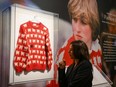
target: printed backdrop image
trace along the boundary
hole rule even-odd
[[[94,71],[99,73],[94,73],[95,77],[100,77],[96,75],[100,75],[101,76],[100,79],[103,81],[98,81],[99,78],[97,78],[93,80],[93,84],[100,84],[103,82],[107,83],[107,82],[111,83],[112,87],[116,87],[116,0],[97,0],[98,8],[99,19],[100,27],[99,25],[99,30],[95,32],[98,34],[98,37],[93,41],[91,50],[89,50],[91,58],[91,62],[95,65],[97,65],[100,67],[94,67],[95,69]],[[68,52],[69,46],[71,41],[75,40],[74,36],[73,35],[75,34],[72,29],[72,26],[70,18],[68,11],[67,5],[69,0],[2,0],[1,2],[0,0],[1,5],[0,6],[0,10],[14,3],[16,3],[33,8],[41,9],[47,11],[60,14],[59,15],[58,26],[57,34],[58,32],[58,39],[54,40],[53,43],[51,43],[51,46],[52,50],[54,46],[53,45],[54,42],[58,44],[55,47],[56,51],[53,60],[54,58],[54,66],[52,66],[52,73],[44,71],[45,75],[53,75],[53,79],[51,80],[47,79],[46,81],[39,81],[36,83],[29,83],[11,86],[12,87],[33,87],[31,86],[38,87],[59,87],[58,84],[58,62],[65,58],[68,67],[71,63],[71,60],[68,54]],[[19,32],[18,30],[21,24],[26,22],[35,17],[35,15],[28,15],[31,13],[21,14],[20,11],[18,15],[17,13],[17,19],[21,18],[19,23],[17,20],[16,24],[19,25],[15,27],[17,27],[15,42],[16,43],[17,43],[18,36]],[[44,19],[38,21],[41,22],[50,30],[49,32],[51,36],[50,37],[51,42],[52,42],[52,37],[51,37],[53,33],[52,29],[50,29],[51,25],[47,22],[41,21]],[[17,81],[20,81],[18,74],[14,76],[19,80],[15,80]],[[32,71],[26,74],[27,76],[31,73],[32,75]],[[100,86],[95,85],[92,87],[98,87]],[[20,75],[22,76],[26,75],[24,73]],[[13,63],[13,59],[11,61],[12,65]],[[38,74],[34,77],[37,78]],[[11,53],[14,53],[14,49]],[[13,74],[11,71],[13,70],[10,70],[11,74]],[[16,48],[16,44],[15,43],[15,47],[13,48]],[[42,17],[46,15],[41,15]],[[90,16],[93,17],[97,17],[95,16]],[[11,57],[13,58],[13,54],[12,55]],[[42,76],[44,75],[41,72]],[[44,21],[48,21],[50,20],[46,20]],[[9,81],[13,82],[12,80]],[[50,19],[52,19],[51,16]],[[113,81],[113,85],[112,83]]]

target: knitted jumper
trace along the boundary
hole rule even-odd
[[[29,21],[25,23],[23,23],[20,27],[19,34],[16,47],[14,55],[14,60],[13,62],[14,68],[17,74],[18,73],[24,71],[24,70],[29,71],[36,70],[40,70],[44,71],[46,69],[50,70],[51,69],[52,61],[52,52],[50,43],[49,34],[48,28],[44,26],[40,21],[40,23],[36,23]]]

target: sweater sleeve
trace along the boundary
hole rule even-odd
[[[14,61],[13,62],[14,68],[16,72],[16,73],[20,73],[24,70],[26,66],[26,62],[28,55],[28,48],[26,38],[26,36],[24,32],[24,27],[22,24],[20,27],[19,34],[17,42],[16,47],[14,54]]]
[[[46,42],[45,47],[46,51],[46,55],[47,59],[46,57],[47,63],[46,64],[49,71],[51,69],[52,63],[52,59],[53,61],[52,56],[52,51],[50,41],[48,28],[44,27],[45,31],[46,29],[45,39],[46,37],[45,42]]]

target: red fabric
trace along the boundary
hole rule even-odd
[[[49,84],[46,85],[46,87],[59,87],[58,83],[56,83],[56,80],[51,80]]]
[[[46,27],[41,23],[36,23],[29,21],[25,23],[20,26],[19,36],[18,37],[16,49],[14,55],[14,63],[13,61],[14,67],[16,72],[22,72],[24,70],[28,71],[35,70],[45,70],[47,67],[50,71],[52,63],[52,52],[50,43],[49,34],[48,28]]]
[[[72,60],[70,57],[69,53],[68,53],[70,45],[71,42],[74,41],[74,37],[72,36],[67,42],[66,46],[64,46],[64,47],[59,49],[57,57],[58,58],[59,58],[59,56],[64,50],[63,59],[65,59],[66,63],[67,67],[68,66],[71,64],[72,64],[73,61]],[[57,59],[57,60],[58,60],[58,59]]]
[[[95,64],[93,65],[97,66],[102,69],[102,56],[101,58],[102,54],[100,50],[99,49],[96,53],[93,49],[90,55],[91,60],[92,64]]]

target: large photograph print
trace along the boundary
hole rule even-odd
[[[54,71],[53,72],[54,56],[54,14],[42,11],[38,11],[20,6],[18,5],[13,5],[15,6],[11,6],[11,19],[13,19],[11,22],[11,42],[10,68],[10,78],[9,83],[20,83],[29,81],[40,80],[52,79]]]
[[[7,1],[4,6],[10,3],[11,4],[15,3],[15,1],[20,4],[24,6],[16,5],[11,5],[11,12],[4,12],[3,18],[8,20],[3,20],[3,33],[1,33],[3,43],[3,58],[1,58],[2,65],[2,69],[1,76],[2,77],[1,82],[3,85],[3,87],[9,86],[5,83],[8,83],[14,87],[18,87],[18,85],[21,87],[27,87],[31,86],[38,87],[59,87],[58,76],[58,66],[60,61],[65,60],[66,62],[66,70],[73,62],[69,54],[70,43],[75,40],[81,40],[85,42],[89,50],[90,57],[90,61],[93,66],[93,74],[92,87],[116,87],[116,0],[60,0],[4,0]],[[58,20],[55,20],[56,16],[55,12],[59,14]],[[8,69],[9,65],[9,58],[10,60],[10,69]],[[25,82],[27,84],[21,84]],[[26,7],[30,6],[31,8]],[[10,27],[11,24],[11,29]]]

